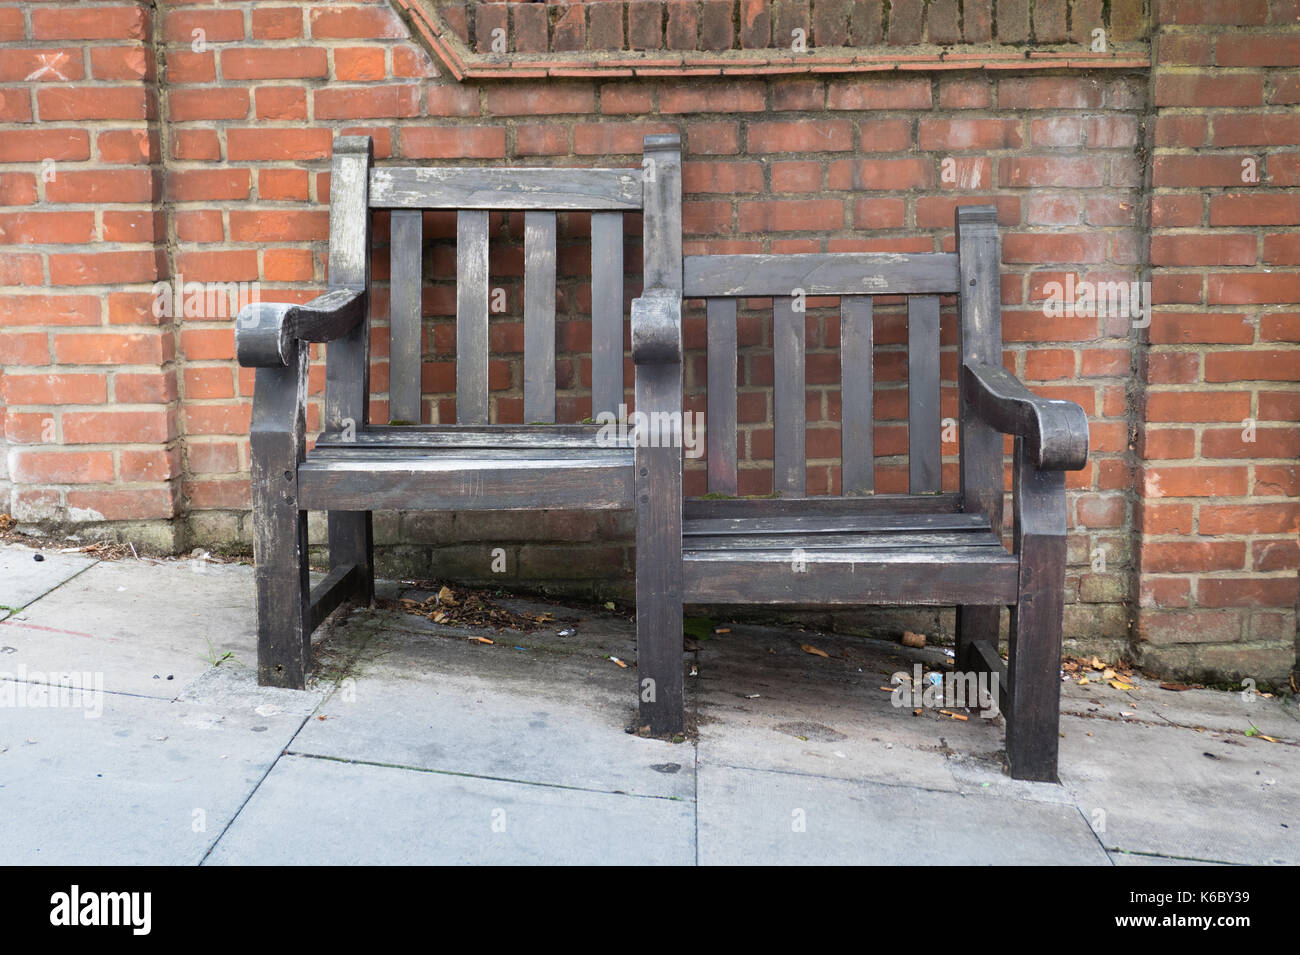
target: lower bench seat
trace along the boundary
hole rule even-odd
[[[1017,559],[1005,549],[983,515],[963,513],[840,515],[786,513],[780,516],[740,519],[719,518],[687,519],[683,525],[684,597],[689,602],[842,605],[1003,605],[1017,602]]]

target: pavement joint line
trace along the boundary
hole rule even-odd
[[[309,712],[305,714],[299,726],[290,736],[286,744],[269,764],[266,770],[251,788],[246,796],[210,845],[199,861],[198,866],[203,866],[222,839],[230,829],[253,797],[279,762],[288,752],[288,747],[319,708],[319,704]]]
[[[109,695],[135,699],[149,700],[169,704],[178,702],[180,693],[175,697],[160,697],[147,694],[130,692],[118,690],[110,690],[106,688],[99,692]],[[0,682],[61,688],[63,684],[39,681],[27,679],[20,680],[13,676],[0,677]],[[74,671],[64,671],[70,673]]]
[[[553,789],[668,801],[682,803],[696,804],[696,800],[685,800],[678,797],[636,793],[619,790],[603,789],[473,773],[431,768],[361,759],[354,759],[299,751],[285,750],[282,755],[321,760],[346,764],[387,768],[428,774],[484,780]]]
[[[1206,733],[1214,733],[1254,738],[1248,731],[1231,728],[1217,729],[1186,723],[1177,723],[1157,713],[1158,720],[1151,720],[1096,713],[1081,713],[1062,710],[1061,715],[1084,719],[1096,719],[1119,723],[1139,725],[1157,728],[1169,728],[1193,730]],[[1300,741],[1278,738],[1276,744],[1295,747],[1300,746]]]
[[[1117,847],[1103,847],[1108,855],[1117,854],[1139,856],[1158,859],[1166,859],[1180,861],[1198,862],[1216,865],[1247,866],[1252,864],[1212,859],[1205,859],[1193,856],[1182,856],[1143,850],[1128,850]]]
[[[104,561],[102,558],[91,558],[92,562],[56,584],[19,608],[10,608],[10,616],[23,612],[70,582]]]
[[[1116,867],[1116,863],[1112,857],[1110,851],[1092,825],[1082,806],[1078,804],[1078,800],[1076,794],[1071,790],[1067,790],[1071,797],[1071,803],[1073,807],[1079,814],[1084,824],[1106,857],[1108,862],[1111,867]]]
[[[869,779],[852,779],[809,772],[785,769],[747,766],[719,762],[704,764],[710,767],[782,775],[855,784],[867,784],[915,791],[964,796],[971,795],[963,792],[885,780]],[[961,784],[954,778],[954,783]]]

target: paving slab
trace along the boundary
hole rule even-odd
[[[292,864],[339,865],[398,864],[571,864],[683,865],[695,862],[693,805],[687,801],[594,792],[288,755],[277,764],[208,857],[207,864],[265,865]]]
[[[1086,818],[1104,821],[1097,831],[1107,848],[1219,862],[1292,865],[1300,863],[1300,754],[1296,747],[1223,733],[1065,716],[1062,721],[1060,776]]]
[[[790,773],[767,772],[703,764],[699,770],[698,819],[699,863],[703,864],[882,865],[1108,865],[1110,860],[1077,811],[1072,807],[994,798],[977,798],[954,793]]]
[[[82,554],[62,554],[55,551],[43,551],[15,544],[0,546],[0,618],[25,607],[96,563],[98,559]],[[36,560],[38,554],[42,559]]]
[[[1254,692],[1201,689],[1174,691],[1160,689],[1159,682],[1141,678],[1131,690],[1120,691],[1106,684],[1094,683],[1081,687],[1074,683],[1063,684],[1062,712],[1080,715],[1103,715],[1117,717],[1122,713],[1131,713],[1127,719],[1197,729],[1246,732],[1253,723],[1260,732],[1293,742],[1300,741],[1300,707],[1295,699],[1267,698]]]
[[[635,720],[635,670],[622,670],[597,654],[515,648],[512,639],[544,640],[531,634],[493,635],[503,642],[485,646],[472,640],[483,631],[438,626],[404,614],[387,615],[340,686],[294,741],[291,752],[596,790],[687,798],[694,796],[694,745],[641,738],[624,732]],[[324,646],[356,639],[353,624],[338,628]]]
[[[107,691],[172,699],[228,651],[250,666],[256,661],[256,644],[252,568],[197,560],[157,562],[103,560],[28,606],[19,617],[0,621],[0,644],[16,649],[3,658],[3,669],[12,674],[19,666],[38,672],[87,671],[102,673]]]
[[[100,717],[87,717],[85,708],[8,706],[0,723],[0,864],[117,865],[193,865],[199,862],[278,757],[319,697],[299,693],[300,702],[279,698],[275,711],[246,706],[217,706],[104,693]],[[0,699],[44,689],[10,681],[0,682]]]

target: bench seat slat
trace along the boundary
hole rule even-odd
[[[760,254],[687,256],[684,260],[684,296],[701,298],[737,296],[752,297],[789,296],[796,287],[808,295],[861,295],[950,294],[958,289],[958,261],[955,253],[808,253],[784,255]]]

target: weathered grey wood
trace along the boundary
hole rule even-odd
[[[841,482],[843,495],[871,494],[874,490],[873,329],[872,298],[864,296],[846,296],[841,299]]]
[[[292,342],[289,367],[261,367],[257,368],[250,434],[250,445],[258,646],[258,676],[260,684],[303,689],[310,664],[310,615],[306,512],[299,500],[298,465],[304,454],[308,356],[306,346]]]
[[[645,138],[642,176],[644,185],[643,269],[643,285],[645,289],[660,288],[682,292],[681,154],[680,137],[676,134],[655,134]]]
[[[904,605],[943,606],[959,602],[967,604],[1003,604],[1015,597],[1017,569],[1015,559],[1003,550],[1000,556],[983,547],[980,558],[913,551],[886,555],[870,551],[807,552],[797,556],[788,551],[687,551],[684,556],[685,601],[693,603],[738,603],[768,605],[823,606]],[[803,561],[804,571],[796,571],[796,557]]]
[[[642,207],[642,186],[639,171],[630,169],[501,168],[385,167],[373,169],[370,175],[370,204],[375,208],[453,209],[462,210],[636,210]]]
[[[768,516],[686,518],[683,530],[684,537],[702,536],[750,535],[758,533],[795,533],[807,535],[834,535],[847,532],[883,534],[920,532],[924,533],[949,532],[978,533],[991,536],[991,530],[980,515],[959,513],[900,513],[895,510],[882,510],[875,513],[838,514],[810,513],[810,509],[800,509],[803,513]]]
[[[489,420],[488,367],[489,345],[488,309],[489,301],[488,272],[489,239],[488,232],[489,219],[487,211],[460,211],[458,215],[457,238],[457,346],[456,367],[457,389],[457,421],[461,424],[486,424]]]
[[[970,364],[962,368],[962,390],[970,412],[1002,434],[1012,434],[1025,438],[1028,451],[1037,466],[1046,470],[1078,470],[1085,466],[1088,454],[1089,432],[1086,414],[1078,404],[1067,400],[1042,398],[1034,394],[1001,365]]]
[[[478,427],[450,425],[442,425],[420,428],[398,427],[387,428],[377,427],[359,433],[350,439],[337,435],[323,435],[318,439],[316,448],[323,450],[335,447],[416,448],[585,448],[613,446],[629,440],[629,434],[622,434],[612,425],[563,425],[515,425]]]
[[[310,589],[310,629],[314,630],[335,609],[347,600],[361,584],[360,580],[366,569],[359,565],[345,565],[332,569],[320,583]]]
[[[751,550],[769,548],[787,549],[800,548],[811,551],[849,549],[896,550],[901,552],[939,549],[949,556],[961,553],[980,554],[982,549],[995,548],[1005,554],[1005,548],[987,532],[951,530],[927,532],[854,533],[846,532],[835,534],[819,533],[775,532],[711,535],[695,533],[684,537],[684,547],[689,550]]]
[[[308,509],[472,510],[530,510],[546,508],[627,508],[631,505],[633,453],[628,449],[599,449],[587,452],[506,456],[502,451],[429,453],[425,451],[380,453],[359,450],[349,457],[313,454],[298,471],[301,502]]]
[[[331,290],[305,304],[260,302],[250,303],[240,310],[236,320],[236,344],[238,362],[245,367],[282,367],[288,364],[292,343],[296,341],[328,342],[341,337],[351,331],[365,320],[367,296],[364,288],[340,288]]]
[[[686,256],[684,293],[687,297],[786,296],[798,287],[807,295],[875,295],[951,293],[957,291],[957,257],[950,253],[809,253],[784,255],[751,254]]]
[[[805,324],[803,311],[794,311],[794,300],[788,296],[780,296],[773,299],[773,359],[774,373],[773,396],[774,438],[774,491],[782,495],[802,497],[805,492],[806,460],[805,439],[806,427],[805,386]]]
[[[939,360],[940,356],[940,304],[937,296],[911,296],[908,301],[908,370],[909,440],[909,489],[911,493],[937,493],[942,487]]]
[[[639,722],[657,734],[678,734],[684,727],[682,580],[682,448],[638,443],[635,449],[637,656]],[[683,396],[680,317],[682,280],[681,247],[681,165],[679,136],[647,136],[645,147],[644,184],[643,295],[632,312],[633,357],[636,364],[635,403],[638,413],[681,413]],[[675,319],[677,328],[664,327]],[[650,307],[657,298],[663,304]]]
[[[525,281],[524,304],[525,340],[524,382],[525,421],[554,423],[556,410],[555,319],[556,287],[556,216],[554,212],[530,211],[525,214]]]
[[[996,208],[992,206],[959,206],[955,213],[959,261],[959,364],[1001,364],[1000,279]],[[994,528],[1001,528],[1003,509],[1003,440],[1001,434],[973,414],[964,395],[959,397],[960,490],[964,510],[985,513]],[[957,607],[957,666],[966,666],[969,645],[977,640],[996,644],[1000,618],[995,607]]]
[[[1008,668],[1010,711],[1006,713],[1008,759],[1013,778],[1056,782],[1059,735],[1060,656],[1061,652],[1066,558],[1066,506],[1064,472],[1039,468],[1026,438],[1016,437],[1013,473],[1013,507],[1015,554],[1018,559],[1018,599],[1011,611]]]
[[[709,492],[735,495],[738,489],[737,434],[737,307],[734,298],[709,298],[706,305],[707,339],[707,402],[705,423],[707,440],[707,484]]]
[[[421,420],[422,246],[423,242],[422,211],[401,209],[391,212],[390,279],[390,354],[389,415],[391,421],[418,425]]]
[[[329,260],[329,284],[331,289],[370,288],[371,218],[368,209],[368,185],[373,153],[369,136],[336,138],[332,158]],[[363,318],[349,332],[327,345],[324,431],[352,433],[364,430],[369,420],[370,378],[369,321]],[[327,519],[330,568],[354,565],[364,568],[351,597],[368,606],[373,600],[373,544],[372,519],[367,507],[330,512]],[[367,295],[363,312],[368,316],[369,300]]]
[[[623,214],[616,212],[593,212],[591,216],[592,344],[592,414],[594,418],[603,412],[618,415],[624,402],[623,361],[624,326],[624,277]]]
[[[844,516],[868,514],[908,514],[949,513],[960,510],[960,497],[954,493],[928,496],[919,496],[907,494],[884,494],[862,497],[820,496],[801,499],[755,498],[717,499],[689,498],[684,502],[684,515],[691,520],[718,518],[750,519],[805,514],[828,516]]]

